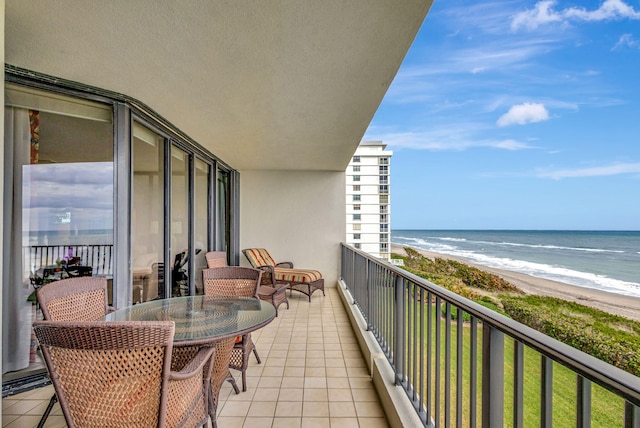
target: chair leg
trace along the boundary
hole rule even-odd
[[[57,401],[57,396],[54,394],[51,398],[49,403],[44,413],[37,426],[37,428],[42,428],[44,425],[53,407],[58,400]]]
[[[232,376],[230,370],[227,378],[226,379],[232,386],[236,395],[240,393],[239,387],[237,385],[235,378]]]
[[[243,392],[246,392],[247,388],[246,383],[246,370],[243,370],[242,373],[242,388]]]
[[[261,364],[261,360],[257,352],[257,350],[255,346],[253,348],[253,352],[258,364]]]

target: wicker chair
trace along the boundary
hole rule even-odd
[[[263,276],[272,277],[276,284],[288,284],[290,289],[300,292],[308,296],[309,302],[313,293],[317,290],[321,290],[324,296],[324,280],[321,273],[316,270],[302,269],[294,268],[293,262],[284,262],[276,263],[267,250],[263,248],[253,248],[249,249],[244,249],[243,253],[249,262],[253,267],[264,271]]]
[[[44,320],[61,321],[96,321],[101,319],[111,310],[108,305],[107,279],[103,277],[74,277],[53,282],[39,288],[36,293],[38,303],[42,311]],[[42,428],[57,400],[57,396],[54,393],[37,427]]]
[[[231,267],[227,266],[207,269],[203,269],[204,295],[225,296],[259,297],[257,293],[261,278],[262,271],[255,269],[244,267]],[[251,337],[250,333],[237,337],[233,349],[230,360],[229,367],[242,372],[242,391],[247,391],[246,380],[246,371],[248,367],[249,357],[252,351],[259,365],[261,361]]]
[[[39,342],[68,427],[156,427],[201,426],[207,422],[208,389],[205,382],[209,382],[208,364],[214,352],[214,347],[202,348],[191,362],[180,372],[170,371],[172,345],[175,327],[173,322],[126,322],[36,321],[33,327]]]
[[[205,253],[205,257],[207,262],[207,268],[227,267],[227,256],[226,252],[222,251],[213,251]]]
[[[45,320],[58,321],[96,321],[101,319],[111,310],[108,305],[107,279],[103,277],[76,277],[52,282],[38,289],[36,293],[37,299]]]

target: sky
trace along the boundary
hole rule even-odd
[[[391,219],[392,229],[523,229],[546,230],[640,230],[640,0],[508,1],[435,0],[414,42],[362,140],[382,140],[393,153],[391,160]]]

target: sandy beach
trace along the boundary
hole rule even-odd
[[[456,260],[502,277],[526,293],[554,297],[576,302],[584,305],[589,306],[614,314],[640,321],[640,298],[628,296],[576,286],[506,270],[497,269],[470,262],[464,259],[427,251],[411,247],[426,257],[431,258],[439,258]],[[394,253],[404,255],[404,245],[392,244],[390,249]]]

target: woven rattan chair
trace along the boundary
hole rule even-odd
[[[68,427],[142,427],[192,427],[205,425],[208,416],[207,411],[208,390],[205,386],[210,380],[205,366],[209,367],[214,348],[202,348],[191,362],[180,372],[170,371],[172,345],[175,328],[173,322],[124,322],[36,321],[33,327],[39,342]]]
[[[210,268],[224,267],[227,266],[227,256],[226,252],[220,251],[213,251],[205,253],[205,257],[207,262],[207,267]]]
[[[317,290],[321,290],[324,296],[324,280],[321,273],[316,270],[294,268],[293,262],[284,262],[276,263],[267,250],[263,248],[253,248],[249,249],[244,249],[243,253],[249,262],[253,267],[264,271],[263,276],[270,277],[278,284],[287,284],[291,290],[300,292],[308,296],[309,301],[311,301],[311,295]]]
[[[49,283],[38,289],[36,293],[38,303],[42,311],[44,320],[61,321],[96,321],[101,319],[111,310],[108,305],[107,279],[103,277],[75,277]],[[37,427],[42,428],[58,398],[54,393]]]
[[[38,289],[36,295],[45,320],[58,321],[96,321],[101,319],[111,310],[108,305],[107,279],[103,277],[75,277],[52,282]]]
[[[257,293],[261,278],[262,271],[255,269],[244,267],[231,267],[227,266],[207,269],[203,269],[203,276],[204,294],[208,295],[228,297],[228,296],[243,297],[258,297]],[[252,351],[259,365],[261,361],[250,334],[249,333],[239,337],[234,345],[230,360],[229,367],[242,372],[242,390],[246,392],[246,371],[248,367],[249,357]]]

